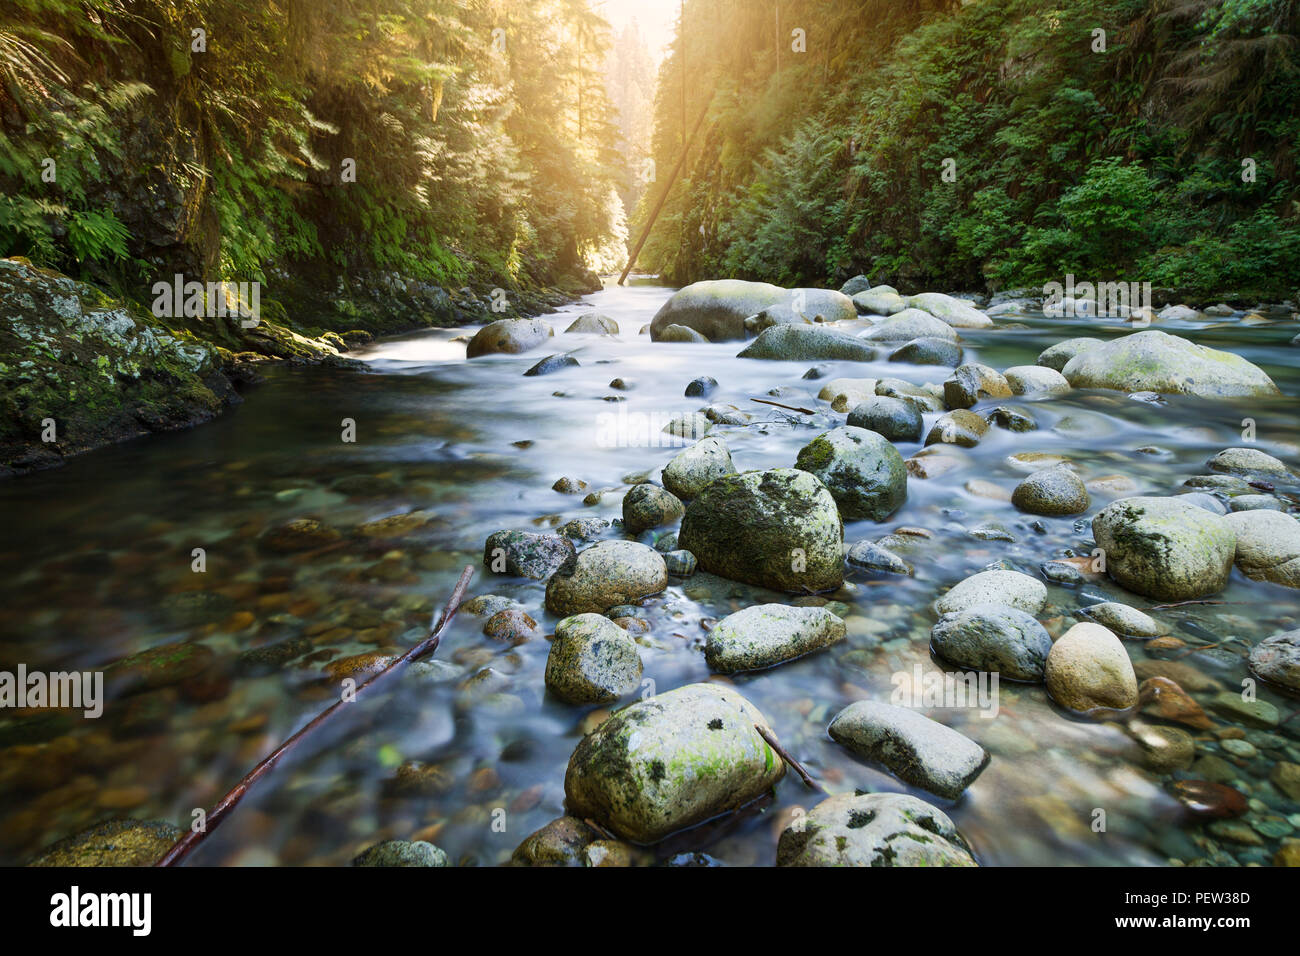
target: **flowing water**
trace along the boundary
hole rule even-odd
[[[708,401],[731,403],[756,416],[748,426],[720,427],[741,470],[791,465],[803,443],[842,419],[815,398],[822,382],[802,378],[810,364],[736,359],[738,344],[654,344],[638,333],[671,292],[646,283],[610,288],[550,317],[557,338],[529,355],[464,359],[463,330],[427,331],[377,343],[359,353],[369,370],[274,367],[241,407],[211,425],[89,453],[58,470],[0,484],[0,669],[90,670],[153,647],[191,642],[108,672],[111,697],[101,719],[38,710],[0,717],[0,864],[19,863],[50,842],[114,815],[188,824],[279,742],[339,696],[339,680],[323,670],[330,660],[406,648],[420,638],[466,562],[479,566],[469,592],[517,598],[549,634],[557,621],[543,610],[544,583],[492,576],[481,565],[483,540],[499,528],[550,529],[576,517],[617,518],[628,481],[659,468],[676,452],[659,430],[668,417],[706,404],[682,395],[690,379],[711,374],[721,386]],[[960,578],[997,563],[1037,575],[1045,561],[1091,552],[1090,517],[1109,500],[1131,494],[1173,494],[1221,448],[1242,445],[1243,419],[1253,419],[1257,446],[1296,464],[1295,397],[1300,390],[1300,349],[1286,348],[1295,322],[1235,320],[1160,328],[1242,354],[1272,374],[1287,398],[1224,402],[1169,396],[1154,403],[1107,391],[1004,401],[1036,419],[1034,432],[991,431],[958,468],[931,479],[911,478],[907,504],[884,524],[849,523],[846,542],[878,537],[901,525],[928,531],[905,552],[915,577],[853,574],[835,599],[849,604],[847,639],[831,649],[734,682],[767,716],[784,745],[833,792],[906,788],[831,742],[824,728],[839,708],[866,695],[888,699],[896,676],[940,669],[929,653],[930,601]],[[345,864],[361,849],[384,838],[428,838],[460,863],[501,864],[527,834],[563,813],[564,766],[575,744],[603,713],[562,704],[544,693],[545,639],[505,646],[481,634],[482,620],[463,612],[429,664],[309,738],[190,859],[196,864]],[[1198,771],[1155,777],[1120,724],[1075,721],[1049,704],[1043,687],[1002,683],[995,717],[968,708],[929,711],[988,748],[993,761],[958,803],[939,800],[986,864],[1128,864],[1265,862],[1300,826],[1300,807],[1268,779],[1279,761],[1300,762],[1296,702],[1259,690],[1282,711],[1280,727],[1260,730],[1221,719],[1197,735]],[[1239,689],[1249,646],[1300,621],[1300,595],[1235,574],[1219,601],[1154,612],[1187,647],[1158,654],[1130,641],[1131,656],[1177,660],[1186,689],[1207,705],[1216,688]],[[660,691],[707,677],[701,622],[772,596],[701,572],[645,602],[644,675]],[[655,855],[700,849],[725,864],[772,864],[781,827],[816,798],[790,773],[767,802],[667,841]],[[1082,518],[1033,519],[992,494],[990,484],[1009,492],[1029,468],[1012,455],[1063,455],[1087,481],[1114,475]],[[1000,319],[996,330],[962,333],[968,357],[1000,368],[1033,363],[1040,350],[1070,336],[1119,334],[1117,324],[1031,315]],[[1185,820],[1168,784],[1210,767],[1252,801],[1246,817],[1217,829]],[[1141,608],[1154,604],[1094,576],[1074,587],[1050,585],[1045,624],[1059,636],[1082,605],[1114,598]],[[257,545],[266,528],[309,515],[343,532],[338,542],[303,555],[272,554]],[[836,362],[830,376],[943,381],[942,368]],[[619,322],[620,336],[562,335],[572,316],[593,306]],[[572,349],[582,365],[538,378],[521,374],[545,354]],[[496,672],[485,693],[461,685],[484,666]],[[813,417],[756,404],[754,397],[821,410]],[[588,483],[576,496],[551,489],[565,475]],[[418,787],[395,782],[408,762],[419,761]],[[398,527],[362,524],[418,510]]]

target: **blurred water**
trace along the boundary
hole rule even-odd
[[[576,517],[619,517],[627,478],[660,468],[676,451],[635,425],[699,409],[706,401],[683,397],[687,381],[711,374],[721,385],[709,399],[755,414],[750,426],[720,428],[741,470],[791,465],[803,443],[842,419],[815,398],[828,377],[886,377],[942,382],[945,370],[880,363],[839,363],[819,382],[801,378],[810,364],[737,360],[738,344],[652,344],[639,333],[671,291],[648,284],[609,288],[549,317],[557,336],[528,355],[464,359],[463,330],[419,332],[358,351],[370,371],[273,368],[240,408],[211,425],[86,454],[59,470],[0,484],[0,668],[96,668],[146,647],[196,640],[213,653],[203,673],[112,701],[99,722],[39,714],[0,719],[0,827],[0,864],[20,862],[42,846],[108,816],[164,818],[188,827],[193,808],[209,806],[264,754],[336,698],[338,684],[321,671],[327,659],[415,643],[466,562],[479,565],[484,538],[499,528],[548,529]],[[1090,516],[1119,494],[1096,493],[1083,519],[1032,519],[968,484],[975,478],[1009,491],[1027,471],[1009,456],[1033,451],[1068,457],[1084,477],[1127,476],[1135,493],[1172,494],[1219,449],[1240,444],[1244,418],[1254,419],[1258,447],[1296,463],[1300,350],[1285,347],[1296,323],[1230,321],[1158,327],[1243,354],[1275,376],[1286,398],[1232,402],[1169,397],[1154,405],[1111,392],[1076,392],[1062,399],[1002,401],[1034,416],[1036,432],[991,431],[956,471],[910,483],[908,503],[884,524],[850,523],[848,542],[911,525],[931,532],[905,554],[915,578],[851,576],[849,638],[833,649],[735,682],[764,711],[787,747],[833,790],[906,788],[832,744],[824,728],[839,708],[864,695],[888,696],[894,674],[937,669],[928,652],[932,599],[957,580],[1000,560],[1034,575],[1047,559],[1091,551]],[[544,695],[545,639],[507,648],[480,634],[481,621],[462,614],[436,656],[450,667],[411,676],[302,745],[192,857],[194,864],[339,864],[385,837],[433,839],[459,862],[502,863],[525,835],[562,813],[564,767],[588,714]],[[1181,822],[1160,778],[1142,771],[1135,747],[1118,725],[1072,722],[1049,705],[1043,688],[1002,684],[999,716],[935,711],[993,752],[993,762],[958,804],[938,800],[971,840],[985,864],[1141,864],[1193,859],[1225,847],[1244,861],[1269,859],[1281,836],[1238,847]],[[1300,618],[1296,592],[1234,576],[1219,605],[1190,606],[1157,614],[1188,643],[1215,645],[1180,658],[1209,680],[1236,688],[1248,646]],[[764,598],[749,588],[700,574],[649,602],[644,674],[660,691],[706,677],[700,622]],[[816,800],[789,774],[768,804],[673,839],[660,853],[699,848],[730,864],[771,864],[779,831],[792,809]],[[962,333],[968,356],[998,367],[1032,363],[1041,349],[1070,336],[1119,334],[1120,326],[1031,315],[1000,318],[997,330]],[[1300,806],[1281,798],[1267,778],[1275,761],[1300,759],[1295,720],[1263,738],[1255,759],[1228,759],[1279,835],[1298,829]],[[310,515],[345,533],[341,544],[305,558],[267,553],[256,542],[267,526]],[[1052,586],[1045,620],[1059,634],[1080,606],[1113,597],[1144,608],[1150,601],[1096,581],[1075,589]],[[542,610],[543,583],[491,577],[479,566],[470,591],[516,597],[549,634],[556,621]],[[291,639],[309,649],[290,664],[262,675],[237,666],[240,653]],[[420,797],[393,796],[394,769],[410,759],[439,765],[441,783]],[[428,521],[402,538],[353,537],[359,524],[420,509]],[[620,323],[618,337],[564,335],[573,317],[594,307]],[[500,673],[498,693],[469,702],[457,685],[484,665]],[[522,376],[542,356],[570,350],[582,365],[547,376]],[[550,487],[563,475],[608,492],[593,506]],[[813,420],[754,403],[754,397],[821,410]],[[1198,752],[1226,757],[1215,734],[1198,731]],[[206,549],[207,572],[191,571],[193,548]],[[1095,808],[1107,810],[1107,833],[1091,829]],[[356,443],[341,441],[345,418],[355,421]],[[1263,691],[1288,716],[1296,705]]]

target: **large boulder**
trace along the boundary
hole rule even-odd
[[[811,288],[799,288],[790,290],[785,301],[794,313],[808,319],[813,320],[820,316],[827,323],[857,320],[858,310],[851,298],[840,291]]]
[[[679,546],[694,553],[702,570],[735,580],[788,592],[816,592],[837,588],[843,581],[843,524],[833,496],[816,476],[800,470],[783,468],[724,476],[713,481],[688,505],[679,535]]]
[[[596,312],[589,312],[577,318],[565,329],[565,333],[607,335],[618,335],[620,330],[616,320]]]
[[[665,488],[684,501],[688,501],[699,495],[713,480],[736,472],[727,444],[722,438],[708,437],[680,452],[663,470],[662,479]]]
[[[852,296],[852,300],[858,312],[865,314],[890,316],[904,311],[907,307],[903,297],[890,286],[879,286],[858,292]]]
[[[705,658],[711,669],[720,673],[730,673],[767,668],[799,657],[843,639],[846,632],[845,624],[839,617],[822,607],[795,607],[778,604],[765,604],[746,608],[725,617],[709,633],[705,648]]]
[[[1097,514],[1092,523],[1095,542],[1104,554],[1108,576],[1132,592],[1168,601],[1194,599],[1220,591],[1229,579],[1236,549],[1236,535],[1223,517],[1176,498],[1134,497],[1115,501]]]
[[[940,293],[924,293],[907,298],[906,303],[908,307],[920,309],[930,313],[951,327],[972,329],[991,328],[994,324],[990,318],[965,301]]]
[[[603,613],[611,607],[633,603],[643,597],[660,592],[667,586],[667,571],[662,555],[650,547],[630,541],[611,540],[597,543],[557,569],[547,583],[545,603],[548,611],[564,617],[585,613]]]
[[[1138,684],[1132,663],[1121,641],[1110,630],[1098,624],[1085,622],[1073,626],[1053,644],[1046,661],[1045,680],[1050,695],[1058,704],[1072,711],[1084,713],[1099,709],[1108,710],[1127,710],[1138,703]]]
[[[564,701],[575,704],[609,703],[637,688],[642,672],[642,665],[636,644],[628,632],[601,614],[587,613],[566,618],[557,625],[546,663],[544,679],[549,690]]]
[[[1078,337],[1065,340],[1049,347],[1040,353],[1037,359],[1037,365],[1060,372],[1069,361],[1078,355],[1093,348],[1105,344],[1104,340],[1090,337]]]
[[[652,843],[682,829],[746,805],[766,793],[785,773],[784,763],[755,727],[771,732],[762,713],[734,689],[722,685],[695,683],[640,701],[614,714],[578,744],[570,758],[564,782],[569,815],[582,819],[592,819],[620,837],[639,843]]]
[[[1006,378],[994,368],[978,363],[969,363],[955,369],[952,375],[944,383],[945,401],[949,409],[968,409],[988,398],[1007,398],[1012,396],[1012,390]]]
[[[923,416],[919,405],[912,400],[875,395],[852,407],[847,419],[847,425],[872,431],[891,441],[915,442],[921,440],[923,429]]]
[[[860,338],[843,331],[818,325],[802,325],[784,324],[771,326],[737,355],[741,358],[799,361],[837,360],[850,361],[873,361],[877,351]]]
[[[815,438],[799,452],[795,467],[817,476],[832,494],[844,518],[883,521],[900,508],[907,497],[907,470],[901,455],[889,440],[876,432],[853,426],[835,428]]]
[[[861,757],[882,764],[905,782],[950,799],[958,798],[988,763],[989,755],[977,744],[962,734],[913,710],[878,701],[860,700],[843,709],[831,722],[827,731],[833,739]]]
[[[665,343],[699,343],[708,344],[710,340],[698,331],[687,326],[674,324],[664,326],[654,341]]]
[[[709,341],[742,340],[746,338],[745,319],[788,299],[789,291],[774,285],[736,280],[714,280],[695,283],[678,291],[663,305],[650,324],[651,341],[660,341],[664,330],[672,324],[688,328],[702,335]]]
[[[1223,520],[1236,536],[1235,565],[1249,578],[1283,585],[1292,588],[1300,588],[1300,522],[1290,515],[1275,510],[1251,510],[1237,512],[1224,516]]]
[[[1198,345],[1185,339],[1155,330],[1147,330],[1119,338],[1079,353],[1063,367],[1062,373],[1073,387],[1113,389],[1129,392],[1141,391],[1214,397],[1272,396],[1281,393],[1266,373],[1240,356]]]
[[[903,343],[922,338],[931,338],[955,343],[957,335],[953,328],[929,313],[919,309],[907,309],[896,313],[873,326],[863,337],[866,341],[885,343]]]
[[[843,794],[828,798],[789,825],[779,839],[776,865],[805,867],[828,866],[894,867],[977,866],[968,845],[949,818],[935,807],[913,796],[895,793]]]
[[[467,346],[467,359],[493,353],[520,354],[538,346],[554,335],[554,330],[549,324],[539,319],[506,319],[491,323],[476,333]]]

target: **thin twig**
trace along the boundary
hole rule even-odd
[[[791,406],[763,399],[752,398],[751,401],[791,411],[809,415],[817,414],[815,410]]]
[[[1203,605],[1217,605],[1238,604],[1244,602],[1230,602],[1218,600],[1190,600],[1179,602],[1157,605],[1146,608],[1147,611],[1164,610],[1186,606]]]
[[[755,729],[780,757],[789,766],[801,777],[805,785],[811,789],[826,793],[825,789],[811,777],[801,764],[790,755],[765,728],[755,723]]]
[[[173,866],[189,855],[237,806],[254,783],[276,766],[279,760],[302,739],[340,709],[347,701],[341,699],[319,714],[254,767],[243,779],[218,802],[206,817],[203,829],[196,831],[192,829],[179,839],[155,865],[161,867]],[[426,638],[358,686],[350,698],[353,702],[364,690],[382,679],[400,672],[408,664],[436,650],[443,634],[457,611],[474,571],[474,565],[468,565],[464,570],[449,600]]]

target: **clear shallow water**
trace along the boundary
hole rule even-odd
[[[645,285],[604,291],[550,318],[558,336],[530,354],[464,360],[463,330],[419,332],[360,351],[371,371],[275,368],[236,412],[209,426],[87,454],[61,470],[0,484],[0,665],[52,670],[95,668],[147,648],[188,640],[208,649],[181,680],[163,679],[113,700],[97,722],[44,714],[0,718],[0,864],[20,862],[51,841],[112,815],[169,819],[184,827],[274,746],[335,699],[338,683],[322,671],[329,659],[407,647],[419,639],[465,563],[479,564],[484,539],[499,528],[550,528],[576,517],[619,517],[627,477],[663,466],[676,450],[608,442],[609,434],[643,440],[638,424],[702,407],[682,394],[691,378],[712,374],[722,386],[708,401],[732,403],[756,416],[748,427],[719,428],[741,470],[792,464],[801,445],[843,418],[815,399],[825,380],[802,380],[809,364],[736,360],[739,344],[654,345],[638,334],[670,291]],[[840,599],[851,605],[848,639],[830,650],[735,682],[767,715],[785,746],[832,790],[905,790],[896,779],[851,757],[826,737],[825,726],[841,707],[862,696],[888,696],[894,674],[938,669],[928,652],[932,599],[960,578],[1000,561],[1034,575],[1046,560],[1090,551],[1089,518],[1115,496],[1173,493],[1219,449],[1241,444],[1242,419],[1254,419],[1258,446],[1296,465],[1300,349],[1286,348],[1296,324],[1221,322],[1158,327],[1243,354],[1273,374],[1287,398],[1216,403],[1170,396],[1154,406],[1114,392],[1081,392],[1046,401],[1007,400],[1037,420],[1035,432],[991,431],[955,471],[909,484],[909,502],[884,524],[850,523],[846,541],[876,538],[902,525],[931,532],[905,553],[915,578],[852,576]],[[542,676],[548,643],[540,637],[511,649],[481,635],[482,621],[463,613],[429,667],[310,738],[192,857],[193,864],[340,864],[381,838],[430,838],[459,862],[502,863],[526,835],[562,813],[564,764],[592,714],[545,697]],[[1267,862],[1283,837],[1300,834],[1300,808],[1267,780],[1278,760],[1300,761],[1297,703],[1263,689],[1285,720],[1274,732],[1240,728],[1257,753],[1246,759],[1225,752],[1216,731],[1196,731],[1198,754],[1227,760],[1233,784],[1257,802],[1242,821],[1260,842],[1237,842],[1182,819],[1163,778],[1150,775],[1120,725],[1074,722],[1052,708],[1042,687],[1002,684],[997,718],[966,711],[933,711],[992,752],[992,762],[958,804],[927,797],[950,813],[986,864],[1160,864],[1170,859]],[[1155,612],[1189,648],[1166,654],[1227,689],[1239,686],[1249,646],[1300,621],[1300,595],[1234,575],[1222,603]],[[706,677],[700,622],[773,596],[701,573],[647,603],[644,672],[660,691]],[[1027,470],[1007,459],[1029,451],[1067,456],[1086,479],[1123,475],[1132,490],[1095,494],[1083,519],[1043,519],[1044,530],[970,481],[1011,489]],[[658,853],[700,849],[729,864],[771,864],[778,834],[794,808],[817,800],[790,774],[764,806],[672,839]],[[999,367],[1032,363],[1042,349],[1069,336],[1112,334],[1095,322],[1019,316],[999,319],[999,329],[964,334],[967,357]],[[256,545],[266,527],[310,515],[344,532],[340,545],[304,556],[272,555]],[[1048,629],[1062,634],[1080,606],[1112,598],[1143,608],[1155,603],[1094,579],[1079,588],[1049,587]],[[551,633],[556,620],[542,609],[544,584],[490,576],[479,566],[469,593],[513,596]],[[943,381],[944,369],[843,362],[829,376]],[[574,315],[594,306],[621,324],[617,339],[561,334]],[[411,759],[438,766],[422,796],[394,795],[395,768]],[[426,520],[402,537],[355,537],[359,525],[418,509]],[[292,640],[300,655],[276,668],[249,669],[240,654]],[[544,355],[573,349],[582,366],[531,379],[521,374]],[[485,665],[501,674],[494,694],[470,700],[458,685]],[[608,492],[593,506],[550,488],[563,475]],[[756,396],[823,411],[812,423],[754,403]],[[206,549],[207,572],[191,571],[192,548]],[[1107,811],[1107,833],[1090,829],[1096,808]],[[356,443],[339,440],[347,418],[356,421]]]

